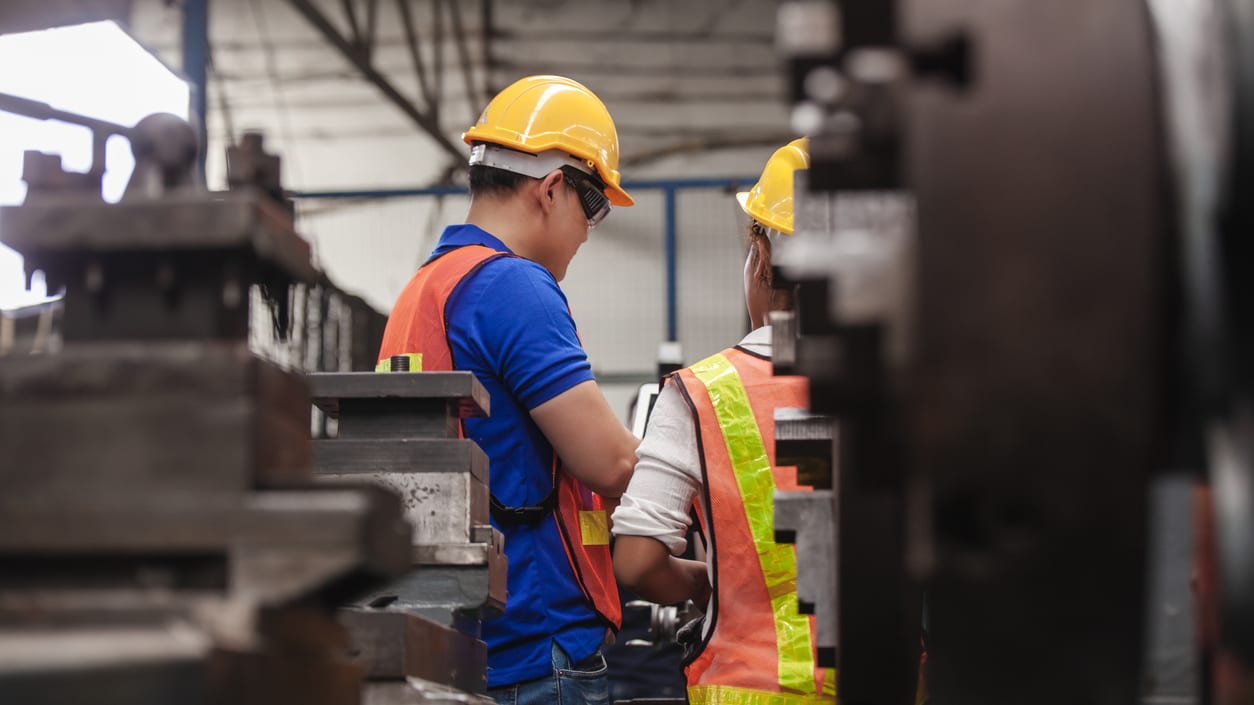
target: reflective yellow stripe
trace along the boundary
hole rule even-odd
[[[803,693],[815,693],[814,668],[809,617],[797,614],[795,552],[793,546],[777,544],[774,540],[774,514],[773,495],[775,484],[764,442],[739,375],[729,360],[722,354],[716,354],[692,366],[691,370],[706,388],[720,426],[743,503],[745,513],[771,600],[777,640],[779,684],[782,688]],[[756,703],[760,701],[711,701]]]
[[[770,692],[751,689],[716,685],[689,686],[687,692],[690,705],[830,705],[836,702],[834,695],[810,695]]]

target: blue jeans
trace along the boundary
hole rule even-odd
[[[566,652],[554,641],[551,649],[553,674],[534,680],[502,687],[489,689],[488,695],[500,705],[609,705],[609,681],[607,676],[608,668],[600,650],[577,664],[572,664]]]

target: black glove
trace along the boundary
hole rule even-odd
[[[675,640],[682,648],[683,662],[687,663],[694,655],[702,639],[703,627],[705,619],[703,615],[688,622],[677,630]]]

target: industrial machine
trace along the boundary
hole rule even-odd
[[[321,479],[330,483],[367,480],[400,495],[413,530],[410,556],[413,570],[401,579],[357,599],[339,613],[373,679],[365,691],[369,702],[422,702],[403,699],[406,689],[438,687],[437,693],[453,688],[472,694],[486,690],[487,647],[478,638],[480,620],[500,615],[506,604],[506,562],[502,535],[489,524],[488,458],[472,440],[459,438],[460,418],[489,414],[490,404],[486,391],[471,372],[410,372],[408,356],[396,356],[383,372],[315,373],[308,377],[316,405],[335,422],[335,437],[314,440],[314,465]]]
[[[920,679],[936,705],[1129,704],[1155,692],[1146,653],[1149,497],[1157,481],[1173,475],[1197,486],[1195,563],[1178,569],[1196,575],[1198,704],[1254,703],[1254,304],[1249,186],[1254,160],[1254,6],[1248,0],[1055,2],[1025,0],[811,1],[781,3],[779,32],[796,132],[810,134],[811,168],[797,177],[796,232],[776,253],[776,282],[796,289],[797,310],[773,317],[775,371],[810,378],[812,408],[776,414],[777,457],[817,490],[776,496],[776,540],[797,545],[799,610],[816,615],[819,665],[836,667],[841,705],[902,705],[917,701]],[[505,605],[502,539],[488,524],[486,457],[457,433],[459,419],[491,410],[473,375],[406,373],[403,361],[371,373],[382,319],[317,273],[292,225],[274,159],[253,136],[231,151],[231,191],[207,193],[192,172],[197,141],[184,122],[159,115],[131,128],[83,120],[101,135],[126,133],[137,153],[137,172],[121,204],[99,200],[100,163],[83,176],[65,173],[54,156],[27,155],[27,203],[0,211],[0,238],[65,291],[55,355],[0,357],[0,694],[2,702],[68,702],[90,691],[97,702],[302,703],[481,702],[486,654],[475,629]],[[658,634],[674,634],[688,615],[675,607],[649,607]],[[0,95],[0,109],[74,121],[49,107]],[[0,353],[19,339],[11,322],[0,328]],[[317,406],[310,443],[310,389]]]
[[[266,703],[282,701],[356,703],[362,672],[347,657],[346,635],[331,608],[376,581],[401,573],[408,563],[407,529],[397,497],[369,486],[329,488],[312,483],[308,398],[301,377],[248,352],[250,287],[257,283],[282,298],[293,282],[314,280],[307,244],[293,232],[290,213],[249,182],[224,193],[206,193],[190,176],[196,149],[190,125],[172,116],[156,115],[129,131],[138,162],[133,188],[119,204],[105,204],[92,184],[57,176],[57,158],[28,153],[26,177],[31,189],[26,204],[0,209],[2,238],[67,294],[60,353],[0,359],[0,446],[5,447],[0,532],[0,700],[19,702],[143,702]]]
[[[1202,623],[1202,702],[1251,702],[1251,611],[1253,473],[1250,441],[1250,271],[1247,198],[1252,16],[1245,2],[976,3],[939,1],[920,3],[790,2],[780,6],[779,40],[788,63],[796,127],[811,134],[812,166],[798,195],[798,233],[777,259],[782,279],[799,288],[798,311],[777,321],[777,366],[811,377],[813,410],[833,418],[832,500],[778,497],[776,511],[804,554],[798,588],[834,581],[814,607],[834,646],[841,703],[911,703],[920,633],[927,636],[926,679],[933,703],[1134,703],[1154,685],[1144,664],[1147,500],[1151,483],[1171,472],[1192,474],[1213,488],[1213,515],[1199,514],[1198,584]]]

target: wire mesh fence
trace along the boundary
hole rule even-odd
[[[669,317],[673,309],[675,334],[688,363],[735,343],[747,329],[742,290],[745,221],[734,200],[734,189],[748,180],[720,180],[657,182],[629,186],[638,204],[631,208],[618,208],[590,234],[560,286],[567,296],[595,371],[610,380],[651,377],[660,343],[668,339]],[[361,197],[352,201],[306,198],[300,201],[302,230],[313,239],[320,266],[377,308],[386,311],[418,266],[428,257],[445,225],[463,222],[469,199],[463,194],[413,192],[384,198]],[[668,262],[668,224],[674,235],[674,261]],[[674,200],[673,218],[666,217],[668,190]],[[673,267],[674,289],[669,291],[669,268]]]

